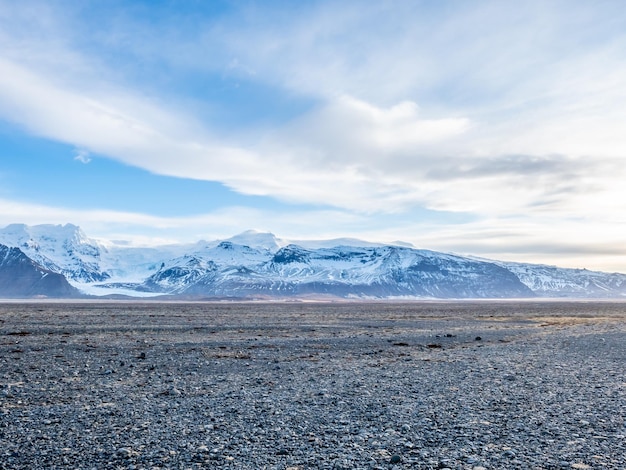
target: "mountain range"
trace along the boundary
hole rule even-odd
[[[0,297],[43,297],[66,298],[86,296],[117,296],[192,299],[350,298],[357,299],[442,299],[554,297],[559,298],[626,298],[626,275],[542,265],[487,260],[414,248],[407,243],[380,244],[351,239],[295,241],[283,240],[270,233],[248,231],[228,239],[145,248],[89,238],[75,225],[35,225],[12,224],[0,230]]]

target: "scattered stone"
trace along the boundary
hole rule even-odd
[[[159,393],[158,395],[165,396],[179,396],[183,393],[180,390],[175,387],[171,387],[169,388],[164,390]]]
[[[116,453],[119,457],[124,458],[130,458],[132,455],[132,451],[131,449],[124,447],[120,447],[122,448],[117,449]]]

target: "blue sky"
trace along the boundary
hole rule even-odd
[[[129,240],[143,244],[227,237],[252,228],[295,239],[351,236],[376,241],[403,240],[424,248],[488,257],[626,272],[626,14],[620,1],[530,1],[517,4],[500,1],[128,1],[0,1],[0,223],[76,223],[92,237]]]

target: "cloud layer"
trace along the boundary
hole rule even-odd
[[[626,31],[619,1],[593,6],[585,2],[528,2],[516,6],[489,1],[431,4],[396,1],[364,6],[359,2],[312,2],[302,6],[253,3],[217,14],[199,15],[184,11],[170,18],[155,7],[156,22],[141,22],[130,8],[104,16],[106,28],[95,27],[93,18],[60,0],[53,9],[43,2],[0,3],[5,13],[0,18],[0,117],[34,135],[77,147],[76,159],[86,164],[94,153],[159,174],[221,182],[241,194],[262,195],[339,214],[348,222],[384,214],[410,214],[418,208],[465,213],[479,221],[474,225],[429,228],[417,222],[388,229],[369,223],[365,232],[427,242],[431,247],[482,252],[504,240],[500,253],[519,253],[525,249],[549,252],[560,242],[573,252],[589,252],[604,243],[613,248],[626,238],[624,189],[626,149]],[[274,90],[276,95],[306,100],[308,105],[280,116],[277,122],[225,127],[219,124],[219,108],[246,106],[197,92],[199,79],[208,87],[244,85]],[[249,113],[262,117],[264,110],[249,101]],[[585,241],[579,227],[596,227]],[[279,222],[285,214],[262,214]],[[485,242],[470,242],[471,237],[484,238]]]

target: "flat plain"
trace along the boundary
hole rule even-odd
[[[6,302],[0,304],[0,469],[77,468],[131,468],[350,469],[354,468],[403,469],[566,469],[626,469],[626,303],[597,301],[369,302],[132,303],[134,302]]]

